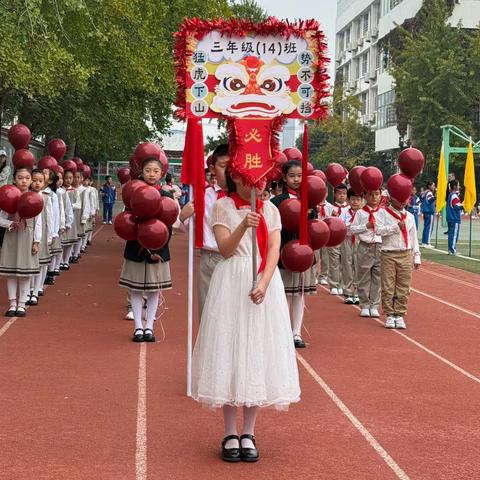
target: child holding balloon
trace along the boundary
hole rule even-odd
[[[152,250],[145,248],[136,240],[127,240],[124,252],[124,261],[118,286],[129,289],[130,296],[135,325],[132,341],[137,342],[155,342],[154,327],[159,301],[160,291],[172,288],[170,269],[170,259],[169,242],[171,234],[170,227],[163,247],[157,250]],[[162,164],[157,158],[148,158],[142,162],[142,173],[140,179],[145,186],[156,187],[162,176]],[[144,294],[147,301],[146,324],[144,329],[142,318],[143,302]],[[171,196],[166,192],[157,188],[162,196]],[[140,183],[136,188],[140,191],[142,187]],[[116,232],[118,227],[116,218]]]
[[[73,205],[74,214],[77,232],[77,241],[74,245],[72,262],[77,264],[81,255],[82,246],[86,236],[86,224],[91,215],[90,206],[90,198],[83,184],[83,172],[79,167],[75,173],[73,186],[76,191],[76,201]]]
[[[69,270],[74,245],[77,241],[77,228],[73,206],[77,201],[77,194],[75,188],[73,187],[74,175],[76,168],[75,164],[73,164],[70,169],[65,168],[64,179],[64,184],[62,190],[64,190],[66,194],[61,193],[63,198],[66,211],[66,230],[62,239],[63,253],[63,263],[61,269],[64,270]]]
[[[285,292],[287,297],[291,318],[294,344],[296,348],[305,348],[305,343],[301,335],[304,311],[304,295],[316,294],[316,266],[312,267],[303,273],[292,272],[285,268],[280,260],[279,267],[284,285]],[[283,193],[270,200],[278,209],[284,201],[292,198],[299,199],[299,193],[302,180],[302,166],[299,160],[292,159],[283,164],[282,168],[284,187]],[[282,226],[281,235],[281,248],[290,241],[296,238],[296,233],[290,231]],[[310,211],[309,218],[317,218],[317,209]]]
[[[0,275],[7,277],[7,284],[9,303],[9,308],[4,315],[8,317],[26,317],[25,307],[30,285],[30,277],[39,273],[40,269],[38,254],[42,235],[42,212],[33,218],[21,219],[18,213],[10,213],[0,210],[0,226],[6,229],[3,246],[0,252]],[[32,181],[31,172],[25,168],[19,168],[14,173],[14,183],[22,195],[28,192]]]

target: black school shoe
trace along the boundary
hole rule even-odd
[[[16,316],[17,308],[15,307],[11,307],[5,312],[4,316],[7,317],[14,317]]]
[[[53,272],[47,272],[47,275],[44,282],[44,285],[54,285],[55,283],[54,275]]]
[[[26,309],[23,307],[18,307],[15,314],[16,317],[26,317]]]
[[[259,461],[259,452],[256,446],[255,437],[249,434],[245,434],[240,436],[240,456],[242,461],[251,463]],[[243,448],[241,445],[241,439],[249,439],[254,443],[255,448]]]
[[[226,449],[225,446],[228,441],[236,439],[240,442],[239,436],[235,435],[229,435],[224,438],[221,445],[221,457],[223,461],[230,462],[239,462],[241,459],[240,446],[237,448],[232,448]]]
[[[305,342],[304,341],[301,336],[297,335],[295,335],[294,338],[294,344],[295,348],[305,348],[306,346]]]
[[[60,265],[60,270],[65,271],[69,269],[69,265],[64,263],[63,263],[61,264]]]
[[[72,258],[71,256],[70,263],[74,263],[75,264],[79,263],[79,257],[77,256],[73,256]]]
[[[153,331],[150,329],[146,329],[142,332],[144,333],[143,337],[145,342],[155,342],[156,340]]]
[[[144,342],[144,333],[143,329],[139,328],[135,330],[132,339],[132,341],[137,343]]]

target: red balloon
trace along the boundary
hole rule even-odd
[[[179,206],[177,202],[170,197],[162,196],[161,199],[161,205],[160,209],[155,217],[160,220],[168,227],[172,226],[176,221],[178,217],[179,211]]]
[[[18,149],[13,156],[12,161],[13,164],[16,169],[22,168],[26,168],[32,170],[35,164],[35,158],[32,152],[26,149]]]
[[[387,189],[389,193],[391,198],[396,200],[402,204],[406,204],[412,194],[412,190],[413,184],[411,179],[402,173],[391,176],[387,183]]]
[[[29,129],[26,125],[22,124],[16,124],[9,129],[8,133],[8,137],[9,141],[13,147],[17,150],[22,149],[27,149],[29,145],[31,138],[31,133]]]
[[[129,209],[131,209],[131,198],[135,190],[141,188],[147,187],[146,183],[140,180],[132,180],[123,185],[122,190],[122,199],[125,205]]]
[[[10,214],[13,214],[17,212],[18,204],[21,194],[20,190],[16,186],[12,185],[5,185],[0,188],[0,209]]]
[[[316,176],[312,175],[307,177],[308,191],[308,200],[309,208],[316,208],[317,205],[321,203],[326,199],[328,191],[325,182],[320,178]]]
[[[279,211],[281,216],[282,226],[287,230],[294,233],[298,232],[300,224],[300,220],[301,204],[298,199],[291,198],[283,201],[279,206]]]
[[[153,158],[157,160],[161,163],[162,167],[162,178],[168,171],[168,160],[164,152],[161,147],[157,144],[150,142],[146,142],[138,145],[135,150],[134,153],[130,159],[130,164],[132,171],[138,175],[142,169],[142,165],[145,160],[149,158]]]
[[[327,183],[327,178],[325,174],[322,170],[317,170],[317,169],[313,171],[311,175],[314,176],[316,176],[320,178],[326,183]]]
[[[140,224],[138,228],[137,240],[144,249],[153,251],[161,249],[168,241],[169,237],[169,232],[167,226],[163,222],[155,218],[144,221]]]
[[[281,261],[284,267],[289,271],[301,273],[312,267],[314,260],[314,253],[312,247],[309,245],[301,245],[298,240],[293,240],[285,244],[281,251]]]
[[[160,162],[162,165],[162,179],[168,172],[169,168],[169,164],[168,159],[166,155],[163,150],[162,151],[159,158]]]
[[[67,160],[62,163],[62,168],[64,169],[64,173],[65,172],[71,171],[74,175],[77,171],[77,167],[76,163],[73,160],[69,159],[71,160]]]
[[[308,222],[309,236],[310,241],[309,242],[313,250],[317,250],[324,247],[328,243],[330,235],[330,231],[328,225],[324,221],[317,219],[313,219]]]
[[[345,180],[346,176],[345,170],[343,166],[337,163],[330,163],[327,167],[325,173],[328,181],[333,187],[337,187],[339,185]]]
[[[294,147],[290,147],[285,149],[284,149],[283,153],[287,158],[289,160],[293,160],[293,159],[301,161],[303,156],[302,157],[302,152],[298,149]]]
[[[21,195],[18,202],[18,206],[17,210],[20,217],[24,219],[34,218],[42,212],[44,205],[44,203],[41,195],[35,192],[26,192]]]
[[[315,170],[314,166],[309,162],[307,162],[307,175],[312,175]]]
[[[348,180],[351,188],[355,191],[356,194],[360,195],[364,193],[364,189],[361,181],[361,177],[362,173],[367,169],[363,166],[354,166],[351,170],[348,176]],[[383,182],[383,176],[382,178],[382,184]]]
[[[47,147],[48,153],[58,161],[65,155],[67,148],[66,144],[65,143],[62,139],[58,138],[54,138],[48,143]]]
[[[361,173],[360,177],[360,181],[364,191],[372,191],[381,189],[383,182],[383,174],[378,168],[374,167],[368,167]]]
[[[130,173],[130,169],[127,167],[122,167],[124,168],[120,168],[117,173],[118,179],[122,185],[129,181],[131,178]]]
[[[54,170],[54,167],[58,165],[58,163],[56,159],[52,156],[43,156],[38,163],[38,168],[44,170],[42,169],[47,169]]]
[[[74,157],[73,160],[77,166],[78,169],[80,169],[81,165],[82,167],[84,163],[83,160],[79,157]]]
[[[63,177],[64,173],[64,170],[62,166],[58,165],[56,165],[53,169],[57,175],[61,174]]]
[[[143,188],[138,188],[133,191],[130,201],[130,207],[133,214],[141,219],[154,218],[161,207],[161,196],[159,191],[152,186],[146,186]]]
[[[84,178],[91,178],[92,174],[92,171],[89,165],[85,164],[83,164],[83,172]]]
[[[336,217],[327,217],[324,221],[327,225],[329,229],[330,233],[329,239],[325,246],[330,247],[335,247],[341,244],[345,240],[347,232],[347,228],[344,222],[340,218]]]
[[[280,167],[285,163],[289,160],[288,159],[286,155],[282,152],[278,151],[280,152],[276,152],[273,157],[273,161],[279,165]]]
[[[402,151],[399,155],[398,162],[401,172],[411,179],[413,179],[423,170],[425,163],[424,155],[421,151],[415,148],[407,148]]]
[[[125,211],[117,215],[114,220],[114,229],[119,237],[125,240],[137,240],[138,226],[135,216],[131,212]]]

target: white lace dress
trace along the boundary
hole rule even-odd
[[[283,284],[277,267],[274,273],[263,302],[258,306],[249,299],[252,282],[252,253],[251,230],[247,230],[234,255],[219,262],[213,274],[202,316],[200,328],[193,354],[193,374],[192,391],[194,399],[212,407],[220,407],[226,404],[234,406],[270,406],[284,410],[292,403],[300,401],[299,380],[288,307]],[[231,198],[223,198],[216,202],[212,215],[212,226],[222,225],[233,231],[248,213],[249,207],[237,210]],[[276,207],[270,202],[264,202],[263,210],[269,232],[281,229],[280,215]]]

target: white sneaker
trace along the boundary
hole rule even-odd
[[[397,329],[406,329],[406,324],[403,318],[404,317],[396,317],[395,320],[395,324]]]
[[[339,295],[339,293],[338,289],[334,287],[335,288],[331,288],[330,293],[332,295]]]
[[[375,309],[370,309],[370,317],[375,318],[379,318],[380,316],[380,315],[377,309],[373,308]]]
[[[384,325],[384,327],[390,329],[394,329],[395,327],[395,317],[391,316],[388,316]]]
[[[105,221],[103,221],[103,224],[106,225],[108,223]]]
[[[370,317],[370,310],[367,308],[362,308],[360,314],[361,317]]]
[[[128,320],[134,320],[134,318],[133,311],[130,311],[126,314],[125,319]]]
[[[321,278],[320,281],[320,285],[328,285],[328,281],[324,278]]]
[[[433,249],[435,248],[434,245],[429,244],[425,244],[424,247],[425,248],[429,249]]]
[[[343,289],[341,288],[336,289],[338,290],[338,295],[342,295],[343,293]]]

